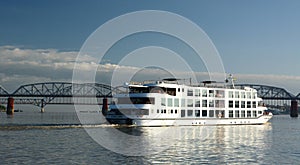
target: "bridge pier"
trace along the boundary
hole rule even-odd
[[[105,117],[107,115],[108,109],[108,99],[107,98],[103,98],[102,111],[102,113]]]
[[[42,99],[41,102],[41,111],[39,112],[44,113],[45,111],[44,106],[45,108],[44,99]]]
[[[8,98],[7,107],[7,112],[6,110],[7,115],[13,115],[14,113],[14,98],[10,97]]]
[[[298,117],[298,102],[296,100],[292,100],[291,103],[290,116],[293,117]]]

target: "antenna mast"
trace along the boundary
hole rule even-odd
[[[235,89],[235,87],[234,83],[235,79],[232,75],[233,74],[229,74],[229,76],[226,80],[227,83],[229,81],[233,89]]]

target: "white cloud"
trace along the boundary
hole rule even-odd
[[[94,58],[87,55],[82,56],[79,60],[76,59],[79,52],[64,52],[53,49],[24,49],[12,46],[0,46],[0,84],[10,91],[12,91],[22,84],[50,81],[67,81],[71,82],[72,78],[73,70],[75,62],[77,62],[78,67],[80,70],[89,72],[97,68],[97,74],[109,78],[115,68],[120,68],[124,71],[128,70],[127,71],[131,72],[134,68],[135,70],[138,68],[127,66],[123,66],[121,67],[115,64],[110,64],[108,63],[100,65],[96,63],[97,59]],[[97,79],[107,83],[109,82],[98,77]]]

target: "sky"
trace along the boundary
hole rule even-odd
[[[79,52],[90,35],[103,24],[121,15],[132,12],[144,10],[159,10],[171,12],[185,17],[203,29],[215,46],[222,60],[226,73],[232,73],[237,79],[237,83],[250,83],[271,85],[282,87],[294,94],[300,93],[300,30],[300,1],[296,0],[193,0],[188,1],[168,0],[163,1],[157,0],[149,1],[139,0],[125,1],[121,0],[101,1],[89,0],[85,1],[73,0],[28,0],[24,1],[18,0],[0,1],[0,85],[9,91],[13,91],[22,84],[38,82],[55,81],[71,81],[74,64]],[[174,37],[156,33],[142,33],[129,36],[117,42],[106,54],[100,64],[93,62],[93,57],[86,56],[80,63],[80,67],[88,69],[97,66],[97,81],[103,81],[108,78],[115,68],[121,67],[123,71],[131,72],[141,70],[138,66],[124,66],[119,63],[123,56],[137,49],[148,45],[166,47],[185,57],[192,69],[200,75],[207,71],[203,62],[199,61],[190,48]],[[157,73],[154,69],[151,73],[143,73],[145,77],[156,78]],[[123,27],[115,27],[116,32]],[[158,77],[165,76],[161,73]]]

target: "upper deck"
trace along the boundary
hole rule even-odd
[[[249,87],[240,87],[236,88],[233,83],[232,85],[224,83],[219,83],[212,81],[204,81],[199,84],[191,84],[181,83],[175,79],[169,79],[165,79],[161,81],[145,81],[141,83],[136,83],[138,82],[132,83],[127,85],[127,93],[131,94],[131,95],[135,94],[148,93],[155,93],[166,94],[172,96],[182,96],[180,97],[189,96],[195,96],[223,98],[227,97],[230,98],[257,98],[257,91]]]

